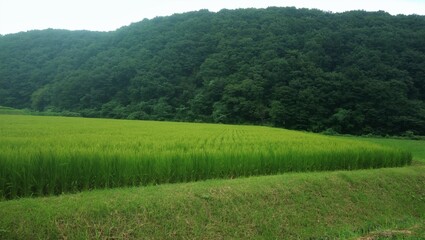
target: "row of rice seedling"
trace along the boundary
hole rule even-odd
[[[207,179],[272,174],[299,171],[322,171],[344,169],[358,169],[402,166],[411,163],[410,153],[397,149],[392,149],[368,143],[335,138],[313,134],[266,127],[180,123],[96,119],[2,115],[0,119],[0,198],[7,199],[25,196],[39,196],[91,189],[193,181]]]

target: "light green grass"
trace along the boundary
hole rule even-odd
[[[414,160],[420,162],[425,163],[425,140],[404,140],[385,138],[367,138],[353,137],[349,139],[358,140],[360,140],[374,143],[382,145],[393,148],[401,148],[413,153],[414,153]]]
[[[233,180],[210,180],[201,182],[105,190],[98,190],[54,197],[21,199],[0,202],[0,239],[355,239],[362,236],[374,236],[401,237],[408,239],[425,239],[425,232],[425,168],[421,166],[372,170],[308,173],[294,173],[272,176],[241,178]]]
[[[243,178],[231,180],[212,180],[190,183],[87,191],[76,194],[67,194],[51,197],[25,198],[0,202],[0,239],[357,239],[362,236],[371,239],[425,239],[425,167],[416,165],[410,167],[367,170],[306,173],[291,173],[280,175]],[[386,144],[390,147],[398,146],[413,152],[413,159],[419,161],[423,148],[416,146],[422,142],[400,140],[382,141],[378,144]],[[368,141],[371,139],[353,138],[352,140]]]
[[[323,171],[347,169],[351,170],[358,169],[402,166],[411,163],[411,154],[407,151],[364,142],[273,128],[265,127],[162,122],[74,118],[0,115],[0,196],[7,199],[25,196],[35,196],[57,194],[91,189],[193,181],[217,178],[231,178],[256,175],[265,175],[288,172]]]

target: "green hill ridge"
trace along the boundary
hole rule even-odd
[[[425,17],[416,15],[393,15],[383,12],[354,11],[342,13],[330,13],[317,10],[272,7],[265,9],[224,10],[214,13],[204,10],[141,21],[111,32],[98,32],[55,30],[32,31],[0,36],[0,106],[31,109],[39,111],[71,112],[80,116],[135,119],[259,124],[319,132],[326,130],[354,134],[402,134],[406,131],[425,136]]]

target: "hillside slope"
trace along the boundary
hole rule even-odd
[[[401,134],[407,131],[425,135],[425,16],[392,16],[383,12],[368,12],[358,11],[335,14],[314,10],[287,8],[223,10],[215,14],[205,10],[142,21],[109,33],[55,30],[36,31],[0,36],[0,105],[18,108],[30,108],[41,111],[72,111],[88,117],[96,117],[262,124],[314,131],[332,130],[343,133]]]

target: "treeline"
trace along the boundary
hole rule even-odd
[[[29,108],[40,111],[61,111],[72,112],[89,117],[215,122],[245,124],[260,124],[319,132],[326,131],[355,134],[402,134],[406,132],[425,135],[425,16],[392,16],[384,12],[355,11],[335,14],[314,10],[286,8],[223,10],[215,14],[205,10],[142,21],[109,33],[80,31],[46,30],[0,36],[0,105],[18,108]]]

